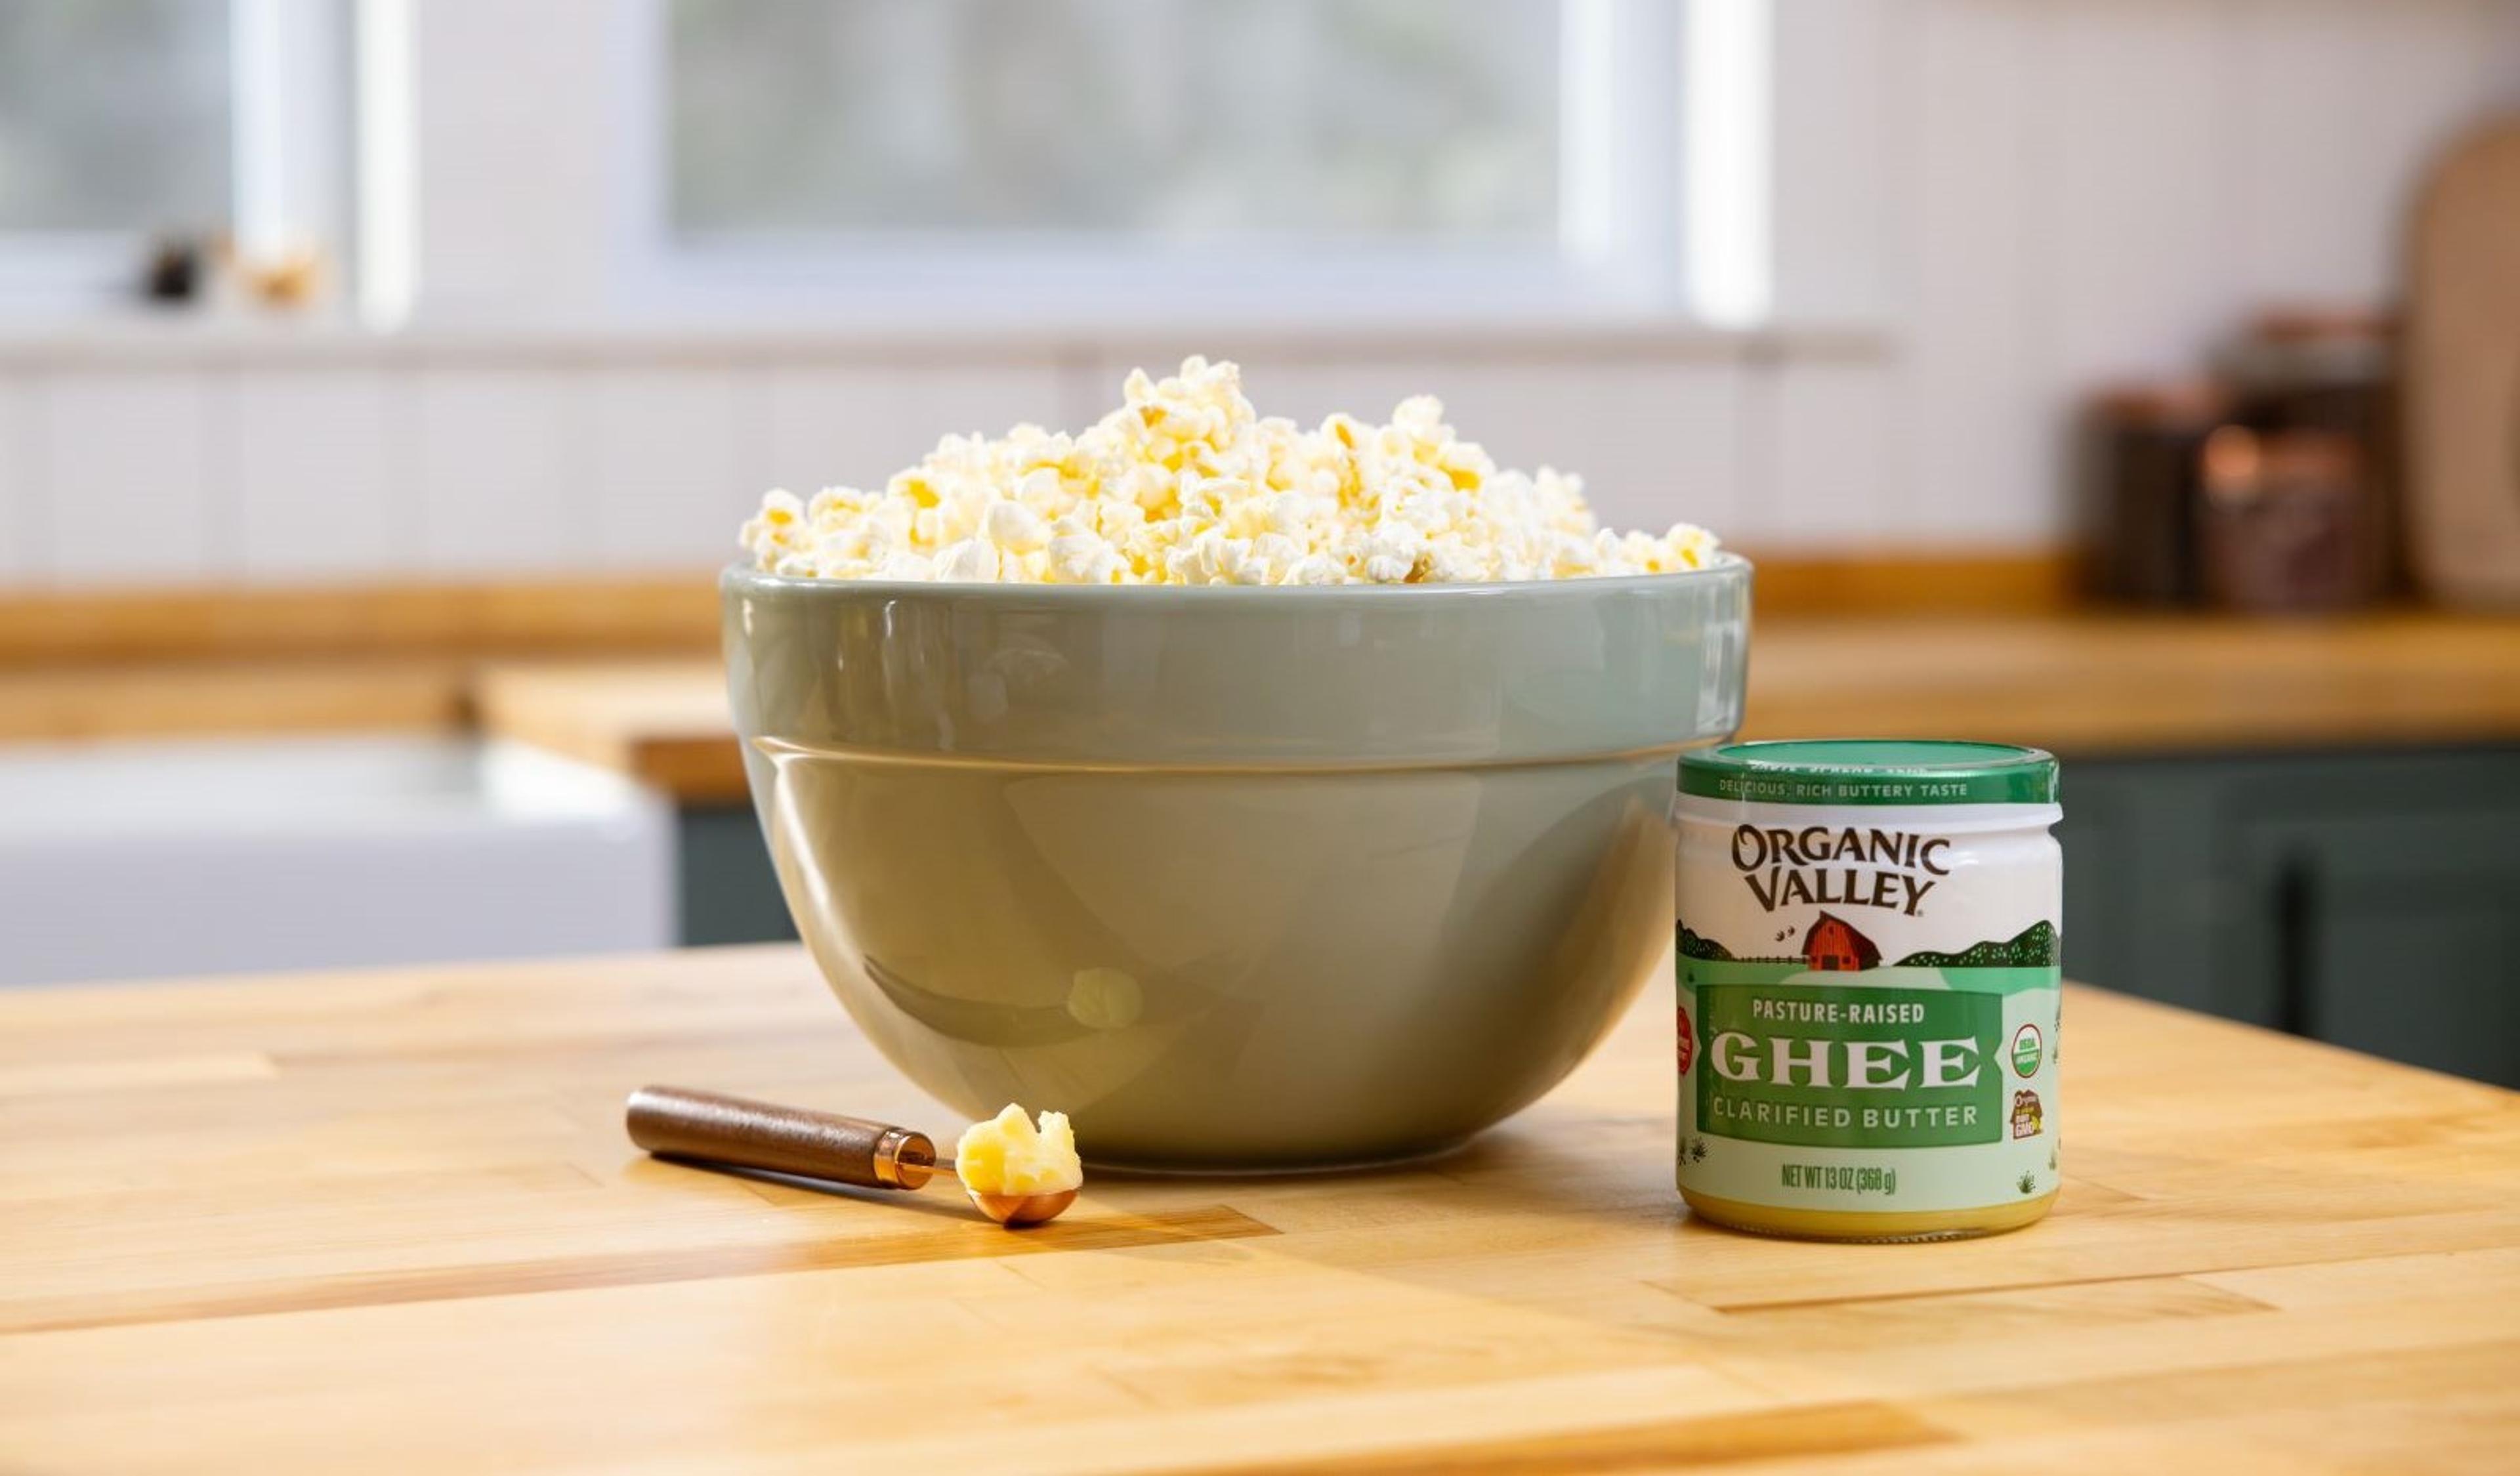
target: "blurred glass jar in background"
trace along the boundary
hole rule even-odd
[[[2092,400],[2083,431],[2081,478],[2092,536],[2094,592],[2104,598],[2145,604],[2193,604],[2199,594],[2199,560],[2195,546],[2202,451],[2209,436],[2231,418],[2231,396],[2218,381],[2199,379],[2124,385],[2101,392]]]
[[[2197,544],[2205,598],[2216,607],[2251,611],[2342,610],[2368,603],[2380,593],[2377,563],[2369,557],[2370,483],[2362,445],[2343,431],[2305,429],[2262,432],[2231,424],[2210,433],[2199,458],[2203,495],[2197,506]]]
[[[2396,318],[2374,307],[2342,306],[2275,308],[2260,313],[2222,356],[2217,368],[2234,388],[2234,421],[2260,432],[2318,430],[2347,436],[2359,449],[2363,489],[2359,545],[2377,594],[2402,586],[2404,558],[2398,484],[2402,451],[2399,431]]]
[[[2348,307],[2263,311],[2216,358],[2213,376],[2118,385],[2091,400],[2081,467],[2092,539],[2094,592],[2104,598],[2145,604],[2281,610],[2344,607],[2372,602],[2399,586],[2400,544],[2395,492],[2399,460],[2394,321],[2376,310]]]

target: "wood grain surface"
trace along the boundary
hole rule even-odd
[[[180,665],[0,671],[0,742],[60,742],[101,738],[196,738],[368,732],[458,732],[470,724],[473,673],[468,664],[446,658],[409,657],[372,662],[200,662]]]
[[[2071,757],[2256,748],[2280,749],[2520,740],[2520,617],[2394,614],[2324,623],[2087,615],[1761,619],[1756,632],[1745,738],[1857,736],[1962,738],[2038,744]],[[741,801],[746,785],[726,710],[721,667],[714,661],[502,665],[486,670],[474,693],[483,728],[630,774],[696,804]]]
[[[621,1096],[643,1081],[682,1082],[885,1117],[940,1135],[958,1126],[877,1060],[791,948],[562,962],[0,995],[0,1460],[9,1472],[1115,1470],[2373,1471],[2509,1471],[2520,1425],[2520,1096],[2089,990],[2067,1000],[2064,1197],[2050,1221],[2009,1236],[1941,1245],[1846,1247],[1753,1239],[1691,1223],[1671,1193],[1669,992],[1657,985],[1593,1061],[1545,1102],[1453,1158],[1402,1170],[1305,1180],[1095,1180],[1070,1217],[1031,1233],[1000,1231],[942,1197],[832,1192],[648,1161],[621,1135]]]
[[[2069,757],[2238,748],[2284,749],[2520,740],[2520,616],[2394,612],[2327,621],[2090,614],[2038,618],[1894,621],[1877,619],[1763,622],[1756,630],[1745,737],[1924,736],[2032,743]]]
[[[324,658],[369,661],[411,656],[469,657],[503,654],[705,652],[717,648],[719,615],[714,581],[706,572],[643,576],[545,576],[500,582],[362,583],[304,587],[214,586],[55,591],[0,590],[0,668],[80,668],[205,661],[265,662]]]
[[[474,711],[482,731],[495,737],[517,739],[632,777],[688,804],[733,804],[746,799],[747,780],[732,728],[723,665],[713,660],[624,663],[556,663],[497,665],[482,670],[473,689]]]

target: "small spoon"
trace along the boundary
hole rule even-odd
[[[754,1168],[879,1189],[920,1190],[940,1177],[959,1184],[954,1161],[938,1156],[933,1141],[922,1133],[887,1124],[681,1088],[649,1085],[631,1094],[626,1106],[628,1134],[635,1144],[663,1159]],[[966,1195],[980,1212],[1004,1227],[1023,1228],[1053,1221],[1075,1202],[1077,1189],[1028,1194],[983,1192],[966,1187]]]

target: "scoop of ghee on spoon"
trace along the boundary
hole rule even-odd
[[[1054,1219],[1073,1204],[1084,1179],[1069,1121],[1063,1113],[1043,1111],[1035,1122],[1020,1105],[1010,1103],[994,1118],[973,1124],[963,1132],[956,1146],[952,1169],[973,1204],[992,1219],[1009,1226],[1035,1225]]]
[[[625,1108],[630,1138],[658,1158],[750,1168],[880,1189],[917,1190],[951,1173],[979,1211],[1008,1229],[1036,1226],[1057,1218],[1074,1203],[1084,1177],[1066,1116],[1043,1111],[1037,1121],[1014,1104],[964,1131],[954,1160],[941,1158],[927,1135],[898,1126],[681,1088],[650,1085],[632,1094]]]

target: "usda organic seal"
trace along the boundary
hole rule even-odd
[[[1740,743],[1688,756],[1681,765],[1678,960],[1679,1188],[1697,1214],[1738,1228],[1818,1238],[1889,1239],[1984,1233],[2027,1224],[2045,1214],[2056,1195],[2061,855],[2049,829],[2058,820],[2056,760],[2036,749],[1967,742],[1838,740]]]

